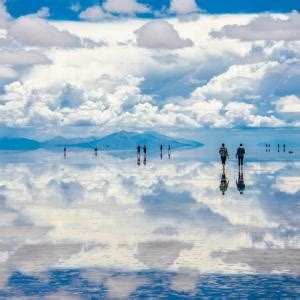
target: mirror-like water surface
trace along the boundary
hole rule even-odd
[[[289,157],[272,160],[260,159],[247,161],[242,174],[238,172],[236,162],[231,159],[224,175],[219,160],[204,161],[198,158],[206,151],[204,147],[194,152],[174,152],[169,160],[166,154],[161,161],[159,155],[150,155],[146,163],[139,166],[133,156],[100,153],[97,157],[89,152],[70,152],[64,160],[62,153],[43,151],[13,153],[3,151],[0,166],[0,297],[10,297],[14,296],[61,299],[65,298],[124,298],[155,297],[176,298],[209,296],[254,297],[295,297],[300,295],[300,162]],[[261,158],[267,155],[261,148]]]

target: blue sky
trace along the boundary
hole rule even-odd
[[[237,13],[250,13],[273,12],[280,12],[284,13],[293,11],[294,10],[300,11],[300,2],[296,0],[223,0],[198,0],[196,1],[200,8],[210,14]],[[54,19],[71,20],[78,20],[78,15],[69,9],[72,4],[80,3],[81,7],[84,9],[90,6],[103,3],[103,0],[84,0],[79,1],[73,0],[26,0],[24,5],[24,0],[7,0],[7,6],[8,10],[14,17],[18,17],[22,15],[34,13],[42,7],[48,7],[51,12],[50,18]],[[153,11],[160,10],[164,7],[169,7],[169,0],[144,0],[139,2],[147,5],[151,7]],[[140,14],[145,17],[153,17],[153,13]]]
[[[61,0],[57,1],[25,1],[8,0],[4,2],[0,0],[0,124],[1,132],[8,132],[12,135],[37,131],[54,135],[72,131],[79,135],[97,135],[100,129],[107,132],[123,129],[146,130],[156,128],[175,131],[180,129],[250,127],[300,127],[300,23],[299,4],[294,1],[219,1],[173,0],[139,2],[135,0],[107,0],[103,2],[87,1],[81,2]]]

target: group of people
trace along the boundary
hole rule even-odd
[[[244,147],[243,144],[239,144],[241,145],[237,148],[236,154],[236,158],[238,161],[239,170],[238,179],[236,182],[237,190],[242,194],[244,193],[245,187],[244,176],[243,171],[244,157],[246,152]],[[220,146],[219,153],[221,158],[222,168],[222,173],[220,185],[220,190],[224,196],[227,190],[229,185],[229,181],[226,176],[225,167],[227,159],[229,159],[229,153],[224,143],[222,143],[221,148]]]
[[[143,150],[144,157],[143,158],[143,164],[146,165],[147,163],[147,147],[145,144],[142,148],[140,145],[137,145],[137,164],[140,165],[141,163],[141,150]],[[162,160],[163,156],[163,146],[161,143],[160,148],[160,157]],[[168,158],[171,159],[171,147],[172,146],[168,145]]]
[[[243,168],[244,159],[245,153],[245,149],[243,146],[243,144],[239,144],[241,145],[237,148],[236,155],[236,159],[238,159],[239,170],[242,170]],[[229,159],[229,153],[224,143],[222,143],[222,144],[219,151],[223,168],[223,171],[225,171],[225,167],[227,159]]]

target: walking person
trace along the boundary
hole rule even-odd
[[[223,170],[223,174],[225,171],[225,166],[227,158],[229,159],[229,156],[227,148],[226,148],[224,143],[222,143],[222,145],[220,149],[219,148],[219,152],[221,159]]]
[[[238,159],[239,170],[243,168],[244,157],[245,153],[245,147],[244,149],[243,144],[240,144],[240,145],[237,150],[236,154],[236,158]]]

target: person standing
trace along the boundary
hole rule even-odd
[[[240,145],[237,150],[236,155],[236,157],[238,160],[239,169],[242,169],[243,167],[244,158],[245,152],[245,147],[244,149],[243,144],[240,144]]]
[[[227,148],[226,148],[224,143],[222,143],[222,145],[220,149],[219,148],[219,153],[220,155],[223,168],[223,174],[225,170],[225,166],[227,158],[229,159],[229,156]]]
[[[140,159],[141,146],[139,144],[137,147],[137,158]]]

